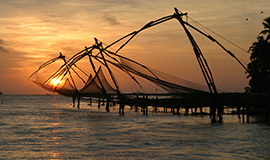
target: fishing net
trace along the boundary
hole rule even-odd
[[[115,76],[115,72],[111,68],[115,68],[120,70],[121,74],[126,75],[128,80],[136,84],[140,88],[144,88],[143,84],[142,79],[152,86],[157,86],[167,93],[175,94],[190,93],[217,93],[217,89],[216,89],[212,74],[206,60],[201,52],[199,47],[189,31],[188,31],[187,26],[195,30],[206,37],[210,40],[216,43],[241,64],[245,68],[243,64],[229,51],[227,50],[218,42],[212,37],[199,30],[182,19],[183,16],[187,16],[187,13],[179,12],[177,8],[175,8],[175,13],[171,15],[163,17],[157,20],[151,21],[138,30],[134,31],[106,46],[95,38],[95,44],[90,47],[85,47],[85,49],[72,56],[70,59],[66,60],[64,56],[60,53],[60,56],[52,59],[41,65],[38,70],[33,73],[30,78],[33,82],[44,89],[68,96],[84,96],[89,97],[94,96],[124,93],[120,83],[118,83],[119,77]],[[146,29],[175,18],[178,20],[184,29],[192,45],[202,72],[207,83],[207,87],[202,85],[185,80],[147,67],[135,61],[121,55],[117,53],[123,48],[137,35],[142,31]],[[85,57],[88,57],[88,64],[87,68],[92,71],[86,72],[77,64]],[[57,60],[61,60],[62,64],[58,65],[58,68],[47,69],[52,65],[59,61]],[[113,52],[109,50],[114,45],[121,45],[117,50]],[[144,90],[145,93],[150,93],[145,90]],[[105,70],[107,74],[103,74]],[[136,91],[130,91],[134,93]],[[56,71],[52,73],[53,70]]]
[[[39,69],[30,76],[31,80],[36,84],[47,90],[55,92],[67,96],[83,96],[87,97],[96,96],[104,96],[116,94],[126,94],[120,84],[118,83],[119,77],[115,76],[115,73],[112,68],[119,70],[122,75],[127,75],[127,80],[133,82],[140,88],[142,88],[144,93],[149,93],[142,84],[146,81],[149,85],[155,86],[167,93],[173,94],[192,93],[209,93],[208,87],[185,80],[147,67],[135,61],[121,55],[117,53],[125,46],[140,32],[145,29],[166,21],[175,18],[176,14],[167,16],[148,23],[139,30],[133,32],[106,46],[95,38],[95,44],[90,47],[85,47],[85,49],[72,56],[70,59],[66,60],[64,56],[60,53],[60,56],[52,59],[40,66]],[[45,75],[41,72],[59,60],[63,60],[61,65],[58,65],[58,68],[50,69],[45,73],[52,73],[49,71],[57,70],[50,75]],[[87,69],[92,71],[86,72],[77,64],[85,57],[89,57]],[[110,51],[112,45],[118,44],[122,41],[121,46],[114,52]],[[136,91],[131,91],[132,93],[136,93]],[[103,74],[105,70],[107,74]],[[182,16],[187,14],[181,14]],[[143,78],[144,82],[141,81]]]
[[[94,50],[99,49],[97,45],[93,45],[78,53],[69,59],[67,60],[61,55],[46,62],[39,67],[30,77],[33,82],[39,86],[49,91],[56,92],[62,95],[72,97],[76,96],[85,97],[93,97],[111,95],[115,95],[119,93],[126,94],[124,86],[118,83],[119,78],[114,75],[115,69],[120,70],[121,74],[119,75],[126,75],[126,79],[141,88],[144,93],[153,93],[153,89],[152,91],[145,89],[145,80],[147,85],[153,86],[159,89],[155,92],[172,94],[193,93],[208,93],[208,88],[205,86],[182,79],[162,72],[154,69],[151,69],[135,61],[108,50],[99,50],[99,52],[94,52]],[[88,67],[87,71],[78,65],[79,63],[85,57],[89,57],[88,62]],[[132,93],[138,93],[135,89]],[[96,66],[98,66],[98,70],[95,70]],[[107,74],[103,74],[105,69]]]
[[[181,94],[182,93],[192,93],[196,92],[201,93],[207,93],[209,89],[205,86],[189,81],[173,76],[157,70],[148,68],[133,61],[125,58],[120,57],[121,63],[124,68],[130,72],[136,75],[144,78],[167,91],[167,93]]]
[[[116,94],[116,89],[113,88],[106,79],[101,66],[99,68],[97,72],[93,78],[91,73],[86,81],[81,74],[79,74],[78,70],[83,70],[77,66],[75,62],[81,59],[81,55],[79,55],[80,58],[76,57],[70,61],[65,61],[61,63],[63,64],[58,63],[58,67],[52,67],[53,64],[62,58],[54,58],[45,63],[39,67],[39,69],[32,74],[29,79],[36,84],[41,87],[49,91],[58,93],[65,96],[88,96],[107,94]],[[84,85],[80,88],[78,88],[78,81],[82,81]],[[54,72],[52,71],[57,70]],[[74,69],[77,68],[77,70]]]
[[[79,91],[79,94],[82,96],[92,95],[99,94],[115,94],[117,93],[116,89],[115,89],[112,87],[111,86],[105,77],[101,67],[100,66],[97,72],[97,73],[93,79],[91,75],[83,88]]]

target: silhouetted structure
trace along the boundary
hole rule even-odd
[[[186,108],[186,114],[190,108],[194,108],[206,106],[210,106],[210,115],[213,122],[216,122],[216,111],[220,121],[222,121],[223,108],[223,104],[221,104],[211,71],[199,47],[187,27],[193,29],[217,44],[226,52],[239,62],[244,69],[247,69],[234,54],[223,47],[217,40],[201,31],[182,19],[187,13],[179,12],[175,7],[175,13],[171,15],[152,21],[148,23],[140,29],[129,34],[106,46],[95,37],[95,44],[82,50],[68,59],[60,53],[59,56],[48,61],[39,67],[29,78],[35,83],[45,89],[50,91],[57,92],[62,95],[66,96],[73,97],[73,102],[75,107],[75,98],[78,99],[78,109],[81,99],[90,98],[94,98],[98,99],[98,108],[102,99],[106,102],[106,111],[109,111],[110,104],[119,104],[119,114],[124,115],[124,105],[134,106],[136,111],[140,107],[146,115],[148,111],[148,106],[163,107],[167,112],[167,108],[171,108],[173,112],[179,114],[179,108]],[[124,48],[137,34],[146,29],[167,21],[173,19],[175,19],[179,21],[189,39],[204,77],[207,87],[160,72],[145,66],[138,62],[118,54],[120,50]],[[117,69],[129,77],[130,81],[134,82],[138,87],[144,89],[142,83],[138,80],[142,78],[159,87],[162,93],[137,92],[131,93],[124,93],[119,85],[113,69]],[[59,69],[47,77],[42,77],[42,70],[59,60],[63,61]],[[91,73],[87,72],[78,65],[83,58],[87,58]],[[115,51],[110,50],[112,46],[121,43],[119,48]],[[78,81],[80,81],[82,87],[79,87]],[[156,97],[154,99],[149,97]]]

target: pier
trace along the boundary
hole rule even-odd
[[[269,109],[270,107],[270,102],[268,96],[256,95],[252,95],[245,93],[223,93],[219,94],[219,104],[215,104],[221,107],[213,106],[212,99],[211,95],[185,94],[144,94],[143,93],[139,94],[131,93],[133,94],[128,94],[122,95],[123,99],[119,99],[117,95],[110,95],[109,100],[104,97],[101,98],[100,95],[91,95],[95,98],[88,98],[78,99],[78,97],[73,97],[73,107],[76,107],[75,98],[78,102],[77,108],[79,109],[80,101],[89,102],[90,107],[95,102],[100,110],[100,106],[104,106],[104,109],[108,112],[110,112],[110,107],[119,107],[119,115],[123,116],[125,107],[127,108],[134,109],[134,112],[141,112],[145,115],[148,115],[149,112],[160,113],[170,113],[173,115],[207,115],[213,120],[212,116],[216,116],[220,112],[222,117],[225,114],[237,115],[239,119],[241,119],[242,123],[249,123],[249,117],[255,115],[270,115]],[[226,112],[223,110],[230,110],[230,112]],[[214,111],[216,113],[210,113]]]

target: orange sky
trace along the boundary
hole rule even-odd
[[[172,0],[168,1],[156,0],[143,1],[111,0],[84,0],[74,1],[68,0],[64,1],[56,0],[37,1],[31,0],[0,0],[0,90],[5,94],[36,94],[49,93],[27,80],[30,75],[44,62],[56,56],[61,52],[69,57],[94,43],[94,37],[108,44],[129,33],[140,28],[148,22],[174,13],[173,7],[178,7],[179,11],[186,12],[193,19],[247,50],[256,39],[259,33],[263,28],[261,24],[264,18],[270,15],[269,9],[270,1],[244,0],[235,1],[231,0],[207,0],[203,1],[195,0],[190,1],[180,0]],[[141,33],[120,53],[145,65],[196,83],[205,84],[204,80],[189,42],[177,20],[170,20],[170,21],[146,30]],[[216,47],[210,42],[194,32],[192,32],[197,41],[202,48],[212,70],[217,87],[227,92],[244,91],[244,87],[248,86],[248,81],[245,72],[237,62],[220,49]],[[249,62],[249,54],[241,50],[213,34],[214,33],[208,32],[218,40],[228,49],[241,59],[247,63]],[[261,10],[265,13],[260,14]],[[191,19],[187,20],[192,23]]]

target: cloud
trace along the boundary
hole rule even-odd
[[[0,45],[5,45],[3,40],[1,38],[0,41]]]
[[[3,52],[7,52],[7,50],[3,48],[5,47],[1,46],[4,45],[4,42],[1,38],[0,41],[0,53]]]
[[[0,53],[3,52],[7,52],[7,50],[3,48],[5,47],[1,46],[0,47]],[[0,41],[0,43],[1,43],[1,42]]]
[[[104,15],[103,17],[105,20],[106,21],[111,25],[117,25],[121,23],[113,16],[111,15],[106,15],[108,14]]]

